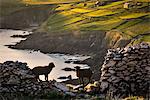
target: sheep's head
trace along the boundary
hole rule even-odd
[[[77,70],[81,69],[80,68],[80,66],[73,67]]]
[[[55,66],[53,62],[51,64],[50,62],[48,66],[52,68],[56,67]]]

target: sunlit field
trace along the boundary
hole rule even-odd
[[[84,1],[85,0],[44,0],[46,1],[42,0],[23,0],[24,3],[31,4],[35,4],[33,5],[40,4],[54,4],[67,3],[72,3]]]
[[[150,31],[149,24],[148,19],[149,21],[150,16],[149,7],[150,0],[136,0],[135,2],[131,2],[132,6],[132,7],[127,8],[129,9],[124,8],[124,4],[130,0],[123,0],[119,1],[111,2],[107,0],[102,1],[107,3],[106,4],[98,6],[95,5],[96,1],[97,0],[14,0],[10,0],[10,2],[0,0],[5,4],[11,3],[11,6],[15,6],[12,11],[4,6],[4,10],[1,13],[5,15],[7,11],[9,13],[10,13],[19,9],[23,9],[30,6],[36,5],[51,4],[56,6],[55,10],[54,8],[55,13],[49,16],[49,18],[42,24],[40,28],[43,30],[50,32],[66,30],[79,30],[83,31],[92,30],[102,30],[106,31],[117,30],[121,31],[126,35],[130,35],[125,37],[128,37],[135,36],[139,34],[142,34],[146,32]],[[139,5],[135,5],[136,2],[139,2]],[[147,39],[142,39],[147,41],[149,39],[145,38]]]

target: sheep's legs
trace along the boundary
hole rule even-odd
[[[45,81],[48,81],[48,75],[45,75]]]
[[[80,85],[83,84],[84,87],[84,82],[83,78],[78,78]]]
[[[79,84],[82,84],[81,81],[80,77],[79,79],[78,77]]]
[[[47,79],[46,74],[45,76],[45,82]]]
[[[89,82],[88,83],[92,82],[91,81],[91,77],[89,77]]]
[[[82,78],[82,83],[84,87],[84,82],[82,77],[81,80]]]
[[[38,81],[41,81],[39,77],[39,75],[37,75],[36,78]]]

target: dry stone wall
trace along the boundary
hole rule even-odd
[[[42,81],[38,81],[32,71],[27,65],[27,63],[24,63],[16,61],[17,62],[11,61],[7,61],[3,63],[0,63],[0,100],[18,100],[17,97],[19,95],[27,96],[31,97],[40,98],[46,98],[51,94],[52,94],[51,96],[57,95],[63,97],[67,95],[70,96],[76,96],[76,94],[72,92],[71,93],[69,89],[65,84],[54,81],[56,80]]]
[[[102,72],[100,80],[101,84],[101,88],[102,92],[108,92],[114,97],[125,97],[131,95],[136,95],[140,96],[140,95],[144,96],[150,93],[150,52],[150,45],[147,43],[141,43],[133,46],[129,46],[121,49],[122,48],[113,49],[109,49],[107,55],[106,55],[104,64],[102,65],[101,72]]]
[[[11,94],[12,92],[12,94],[16,93],[20,93],[25,94],[31,96],[39,96],[47,93],[54,90],[52,87],[52,81],[42,82],[38,82],[35,77],[35,75],[33,75],[31,70],[32,69],[28,68],[27,63],[15,62],[11,61],[7,61],[3,63],[0,63],[0,94],[7,93]]]

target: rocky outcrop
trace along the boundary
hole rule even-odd
[[[35,75],[33,75],[31,71],[28,67],[26,63],[16,62],[11,61],[7,61],[2,64],[0,64],[0,93],[15,93],[20,92],[24,94],[27,94],[31,96],[42,95],[44,93],[48,92],[52,90],[51,82],[39,82],[35,79]]]
[[[57,81],[40,81],[40,82],[36,79],[34,74],[32,74],[32,72],[30,68],[28,68],[27,63],[8,61],[7,61],[3,63],[0,63],[0,100],[1,98],[2,97],[9,100],[9,99],[13,100],[14,98],[15,97],[11,94],[15,94],[13,95],[19,94],[28,96],[35,97],[39,98],[43,96],[54,92],[63,95],[69,95],[73,96],[76,94],[69,92],[69,90],[64,84],[56,82]],[[8,94],[10,97],[7,98],[3,97],[3,94]]]
[[[105,61],[101,69],[102,72],[100,80],[101,84],[101,88],[103,92],[108,92],[114,97],[125,97],[131,95],[145,96],[150,93],[150,45],[146,43],[140,43],[140,44],[132,46],[129,46],[122,49],[121,48],[113,49],[109,49],[106,58],[105,56]]]

